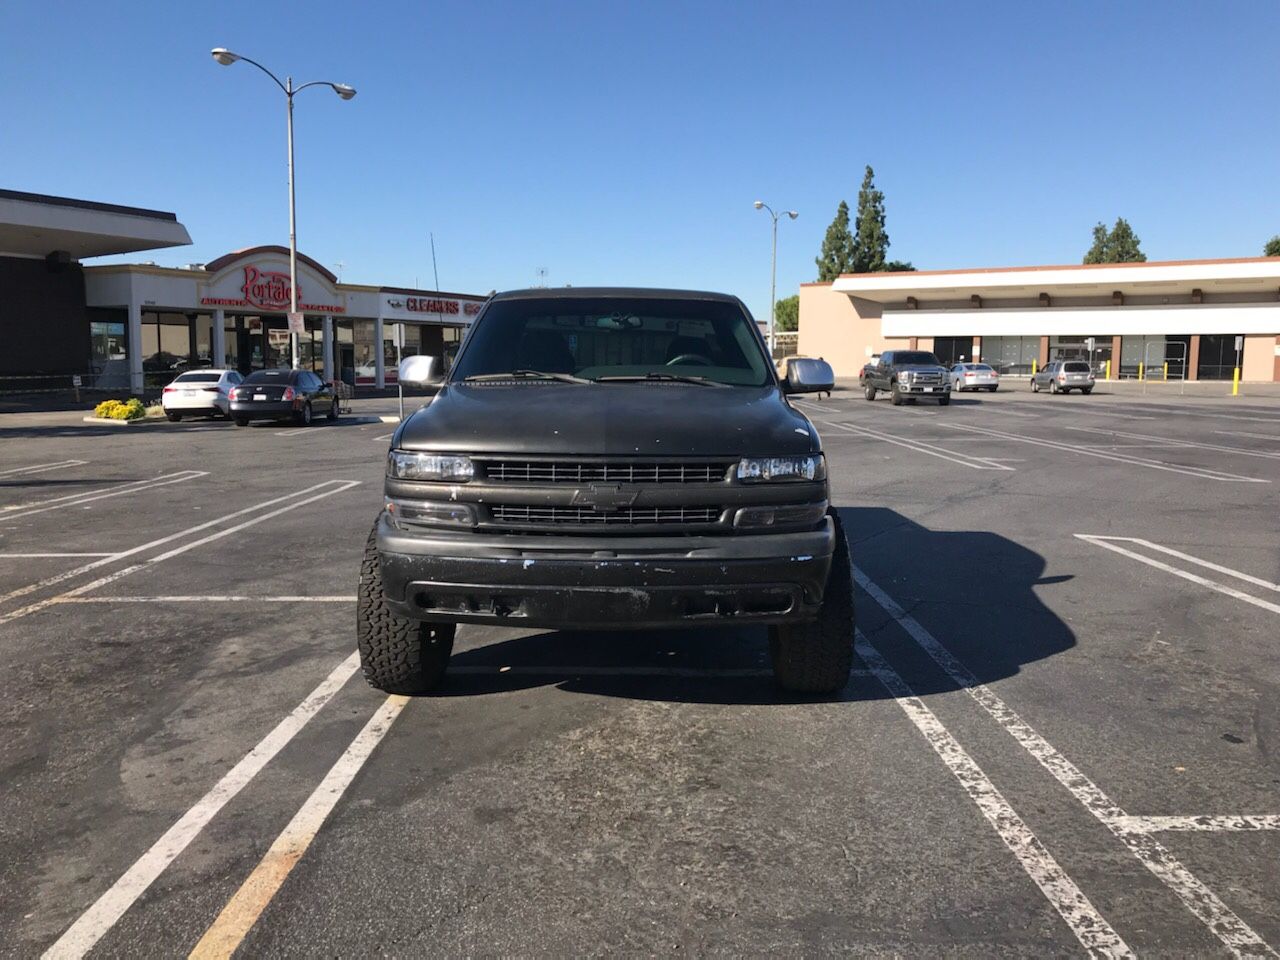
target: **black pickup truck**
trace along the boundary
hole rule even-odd
[[[838,514],[830,506],[826,463],[817,431],[788,395],[832,389],[832,370],[823,360],[795,359],[780,380],[747,308],[734,296],[686,291],[568,288],[516,291],[490,297],[473,324],[435,398],[399,425],[388,452],[384,508],[369,535],[358,586],[357,639],[365,677],[387,692],[414,693],[432,688],[444,674],[458,623],[595,631],[761,624],[768,627],[774,677],[785,690],[829,694],[846,686],[852,660],[854,616],[850,555]],[[402,383],[435,383],[434,357],[409,357],[399,368]]]
[[[949,372],[931,352],[915,350],[893,350],[884,352],[877,361],[865,365],[860,373],[860,382],[867,400],[872,402],[880,391],[890,392],[893,405],[900,405],[909,400],[913,403],[917,398],[934,399],[941,405],[949,405],[951,388]]]

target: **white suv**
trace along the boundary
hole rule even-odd
[[[241,382],[242,378],[238,371],[222,369],[206,369],[184,372],[162,389],[162,406],[169,421],[180,421],[184,415],[230,416],[230,390]]]

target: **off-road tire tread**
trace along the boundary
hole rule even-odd
[[[790,692],[813,694],[831,694],[841,691],[848,683],[853,660],[855,616],[851,562],[848,545],[838,514],[831,512],[835,527],[836,539],[831,568],[820,614],[814,622],[795,625],[780,625],[770,629],[770,651],[775,679],[780,687]]]
[[[357,642],[364,677],[371,686],[391,694],[415,694],[427,692],[438,684],[444,675],[452,649],[455,630],[454,624],[429,624],[396,616],[385,603],[376,538],[376,522],[367,540],[359,576],[356,619]]]

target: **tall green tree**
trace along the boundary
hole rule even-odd
[[[828,228],[822,244],[820,254],[815,260],[818,270],[818,281],[823,282],[830,282],[844,273],[852,272],[854,268],[854,237],[850,230],[849,209],[847,203],[842,200],[839,205],[834,219]]]
[[[777,301],[775,308],[775,328],[777,332],[793,332],[798,330],[799,320],[799,299],[798,294]]]
[[[887,272],[915,272],[916,269],[911,262],[894,260],[886,262],[884,269]]]
[[[883,193],[874,186],[874,170],[867,164],[858,197],[858,205],[856,222],[853,272],[860,273],[885,271],[887,253],[890,242],[885,227],[886,218]]]
[[[1145,262],[1147,258],[1140,248],[1140,240],[1132,228],[1124,218],[1118,218],[1109,232],[1101,221],[1093,229],[1093,241],[1083,260],[1084,264],[1141,262]]]
[[[1263,254],[1268,257],[1280,257],[1280,235],[1274,236],[1265,244]]]

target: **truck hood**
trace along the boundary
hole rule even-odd
[[[408,418],[397,431],[391,444],[401,449],[476,454],[619,456],[694,456],[801,455],[820,450],[818,435],[806,418],[787,403],[777,386],[721,388],[669,383],[623,383],[580,385],[539,382],[513,385],[450,384],[441,388],[435,399]]]
[[[949,372],[949,368],[935,364],[893,364],[895,370],[902,371],[917,371],[940,372],[945,373]]]

